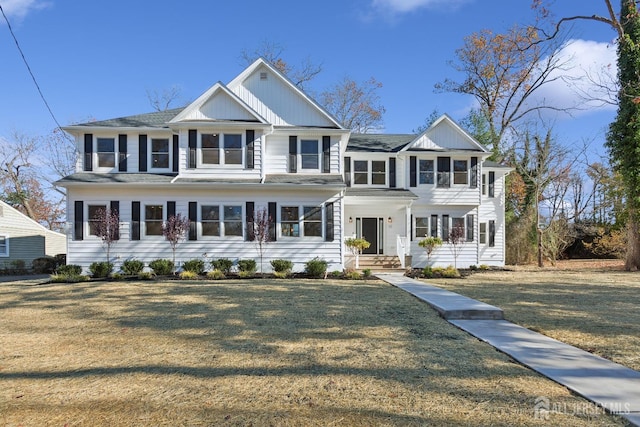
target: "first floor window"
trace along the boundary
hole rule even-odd
[[[0,235],[0,256],[6,257],[9,255],[8,238],[8,237],[4,235]]]
[[[224,217],[224,236],[243,236],[242,210],[242,206],[225,205],[223,213]]]
[[[454,233],[454,236],[458,241],[462,240],[466,240],[465,231],[465,222],[464,218],[460,217],[454,217],[452,220],[452,233]]]
[[[282,236],[295,237],[300,237],[299,220],[299,208],[296,206],[291,207],[283,206],[281,209],[281,232]]]
[[[368,161],[356,160],[354,163],[354,184],[359,184],[368,185]]]
[[[304,212],[303,221],[304,223],[303,228],[304,236],[310,237],[311,236],[322,237],[322,211],[320,207],[312,207],[306,206],[302,208]]]
[[[152,168],[169,168],[169,139],[157,139],[155,138],[151,140],[151,162]]]
[[[201,224],[203,236],[243,236],[242,206],[236,205],[201,205]]]
[[[372,161],[371,182],[374,185],[386,185],[386,161]]]
[[[480,223],[479,226],[479,243],[482,244],[486,244],[487,230],[487,223]]]
[[[302,139],[300,143],[301,149],[301,169],[319,169],[319,153],[318,149],[319,145],[318,140],[306,140]]]
[[[103,168],[111,168],[115,167],[115,142],[114,138],[97,138],[97,147],[98,167]]]
[[[453,160],[454,174],[454,184],[462,184],[466,185],[468,182],[468,175],[467,160]]]
[[[220,214],[218,205],[202,205],[201,208],[201,214],[202,236],[220,236]]]
[[[89,235],[97,235],[97,233],[100,221],[104,220],[106,211],[106,205],[88,205],[88,215]]]
[[[416,238],[421,238],[425,237],[429,235],[429,218],[427,217],[416,217],[415,222],[415,234]]]
[[[419,160],[419,184],[434,184],[434,160]]]
[[[162,236],[163,234],[162,224],[163,224],[163,205],[145,205],[145,225],[146,235],[151,236]]]

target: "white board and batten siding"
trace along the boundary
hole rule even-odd
[[[73,209],[75,200],[83,201],[85,219],[84,228],[84,239],[80,241],[69,238],[69,255],[68,263],[81,265],[86,270],[92,262],[106,260],[106,252],[100,240],[94,236],[88,236],[88,226],[86,219],[88,204],[108,205],[111,200],[119,200],[120,212],[120,239],[111,247],[111,260],[118,268],[125,259],[134,258],[147,262],[161,258],[172,259],[172,253],[169,243],[161,236],[144,236],[144,205],[163,205],[165,220],[167,200],[176,202],[176,212],[188,217],[188,203],[198,201],[198,209],[202,205],[233,205],[242,206],[242,221],[245,228],[245,202],[250,201],[255,203],[255,211],[268,207],[269,202],[277,202],[277,226],[280,222],[280,206],[322,206],[329,202],[333,202],[334,228],[334,241],[325,241],[323,237],[306,238],[282,237],[278,231],[277,241],[268,243],[264,256],[264,271],[271,271],[269,260],[281,258],[293,261],[296,271],[303,271],[305,262],[314,257],[318,257],[327,261],[331,269],[341,269],[341,242],[343,238],[340,227],[342,207],[342,199],[337,195],[326,192],[299,192],[285,195],[267,190],[251,193],[246,191],[240,192],[236,190],[209,192],[196,189],[184,188],[180,190],[150,189],[144,191],[144,195],[121,189],[104,189],[99,199],[90,191],[76,190],[69,202],[69,222],[75,221]],[[254,259],[259,263],[259,254],[256,243],[240,237],[204,237],[199,233],[196,241],[186,240],[179,244],[176,254],[176,264],[195,258],[210,260],[220,258],[237,259]],[[141,213],[140,240],[131,241],[131,201],[141,201]],[[324,230],[325,212],[323,208],[323,234]]]

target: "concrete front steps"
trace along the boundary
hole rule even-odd
[[[361,255],[359,259],[359,266],[358,270],[370,269],[373,272],[403,272],[407,269],[401,267],[400,261],[397,256],[373,255]],[[348,268],[355,268],[355,257],[349,257],[346,264]]]

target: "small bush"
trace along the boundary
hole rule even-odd
[[[360,279],[361,278],[361,274],[358,271],[351,269],[345,271],[344,276],[345,279],[356,280]]]
[[[239,277],[242,278],[250,278],[254,276],[255,272],[249,271],[239,271],[238,274]]]
[[[238,261],[238,268],[240,273],[250,273],[250,275],[254,274],[256,272],[257,268],[257,264],[255,260],[251,259],[243,259]]]
[[[113,270],[113,263],[102,261],[104,262],[95,262],[89,265],[89,270],[93,278],[105,278],[109,276]]]
[[[490,270],[490,266],[489,266],[485,264],[481,264],[479,267],[479,270],[484,271]]]
[[[367,268],[362,270],[362,275],[364,278],[368,278],[371,277],[372,273],[371,269]]]
[[[122,274],[118,273],[112,273],[110,277],[111,279],[119,281],[124,279],[124,276]]]
[[[164,276],[172,274],[174,270],[174,264],[172,260],[166,259],[157,259],[150,262],[149,266],[157,276]]]
[[[32,268],[35,273],[40,274],[51,274],[54,272],[58,265],[56,258],[48,256],[37,258],[32,261]]]
[[[197,259],[193,259],[185,262],[184,263],[182,267],[184,272],[192,272],[197,274],[195,275],[199,275],[204,273],[205,269],[205,264],[203,260]]]
[[[434,276],[433,268],[429,266],[426,266],[422,271],[422,273],[423,277],[428,278],[433,278]]]
[[[478,270],[478,266],[474,265],[470,265],[469,268],[469,270],[474,271]]]
[[[186,271],[182,271],[179,275],[179,278],[182,280],[194,280],[199,278],[199,274],[193,271],[192,271],[184,270]]]
[[[445,278],[457,278],[461,277],[460,273],[457,269],[452,266],[448,266],[447,268],[442,271],[441,276]]]
[[[142,280],[152,280],[154,277],[154,273],[150,272],[142,272],[137,276]]]
[[[52,283],[72,283],[85,282],[89,280],[89,277],[85,275],[75,274],[55,274],[51,275],[50,279]]]
[[[225,275],[221,270],[215,269],[210,271],[209,271],[206,276],[208,279],[217,280],[225,279]]]
[[[314,278],[323,278],[327,272],[328,262],[317,257],[311,260],[310,260],[305,263],[305,273]]]
[[[286,271],[282,272],[274,271],[273,275],[277,278],[283,279],[287,278],[290,274],[290,272]]]
[[[330,273],[330,276],[334,278],[338,278],[342,276],[343,274],[342,272],[338,270],[335,270]]]
[[[59,275],[76,276],[80,275],[82,271],[82,267],[79,265],[70,264],[68,265],[60,265],[57,269],[57,274]]]
[[[293,262],[289,260],[281,259],[275,259],[270,262],[271,265],[274,271],[274,272],[281,273],[290,273],[293,268]]]
[[[229,274],[233,265],[233,261],[226,258],[219,258],[221,259],[212,260],[211,262],[211,266],[214,270],[218,270],[224,273],[225,274]]]
[[[144,262],[137,260],[133,259],[129,259],[124,261],[121,268],[122,272],[126,275],[138,275],[143,271],[144,267]]]

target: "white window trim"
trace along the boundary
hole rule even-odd
[[[202,169],[218,169],[222,168],[229,169],[246,169],[246,131],[231,131],[233,130],[225,131],[220,130],[218,131],[199,131],[197,141],[197,158],[196,167]],[[241,139],[241,164],[226,164],[225,161],[224,138],[226,134],[240,135]],[[220,162],[217,164],[203,163],[202,136],[206,134],[217,134],[220,136],[219,141],[218,153]]]
[[[466,158],[451,158],[450,173],[450,179],[451,187],[469,187],[470,181],[470,166],[471,160]],[[455,178],[456,174],[455,167],[455,161],[462,161],[466,162],[466,171],[465,169],[466,178],[465,183],[455,183]]]
[[[416,178],[418,186],[430,186],[435,187],[437,183],[437,163],[436,159],[430,158],[418,158],[416,168],[417,177]],[[432,183],[421,183],[420,180],[421,173],[420,162],[423,161],[428,161],[432,162],[432,172],[431,170],[432,178]]]
[[[7,234],[1,234],[0,237],[4,238],[5,244],[5,248],[4,252],[0,252],[0,258],[8,258],[10,255],[10,236]]]
[[[171,136],[153,136],[149,135],[147,145],[147,163],[149,171],[162,172],[171,172],[172,170],[173,159],[172,138]],[[168,168],[157,168],[153,166],[153,156],[152,145],[154,139],[159,139],[168,140]]]
[[[104,206],[105,209],[108,210],[110,206],[110,202],[94,201],[85,203],[84,213],[86,220],[83,225],[84,227],[84,234],[87,239],[95,239],[100,240],[100,237],[96,236],[97,235],[90,234],[90,223],[89,206]]]
[[[146,206],[162,206],[162,217],[161,221],[163,224],[167,220],[166,216],[167,212],[167,208],[166,203],[146,203],[142,205],[141,210],[141,237],[148,239],[152,239],[161,240],[165,239],[162,232],[160,235],[151,235],[147,234],[147,229]]]
[[[118,171],[118,162],[119,156],[118,137],[94,135],[92,143],[93,149],[92,155],[93,169],[94,172],[114,172]],[[99,164],[98,139],[109,139],[113,140],[114,144],[114,148],[113,152],[114,158],[114,167],[100,167]]]
[[[238,202],[207,201],[203,202],[198,202],[197,211],[197,227],[198,239],[207,240],[244,240],[247,232],[246,227],[246,221],[245,204]],[[217,236],[205,235],[203,234],[202,219],[202,206],[218,206],[220,229],[221,235]],[[241,218],[240,220],[242,228],[242,236],[231,235],[229,236],[225,235],[224,218],[224,206],[235,206],[241,208]]]
[[[326,215],[324,202],[318,205],[314,204],[305,204],[283,203],[277,207],[277,235],[278,239],[289,240],[295,241],[300,239],[324,241],[325,235]],[[320,236],[304,236],[304,207],[311,207],[320,209],[321,218],[320,222],[321,226],[321,232]],[[282,209],[287,207],[298,207],[298,220],[299,236],[286,236],[282,234]]]
[[[388,188],[389,184],[389,167],[387,159],[352,159],[351,182],[351,186],[368,186],[378,188]],[[385,169],[384,176],[385,180],[384,184],[373,184],[373,161],[377,162],[381,162],[385,164]],[[356,173],[364,173],[355,171],[355,162],[367,162],[367,183],[365,184],[355,182],[355,177]]]
[[[296,155],[297,169],[298,173],[306,173],[317,174],[321,173],[322,169],[322,138],[315,136],[306,136],[304,137],[298,137],[297,146],[297,157]],[[303,155],[302,150],[302,140],[307,141],[315,141],[316,143],[318,163],[318,168],[311,169],[302,167],[303,163],[302,158]]]

